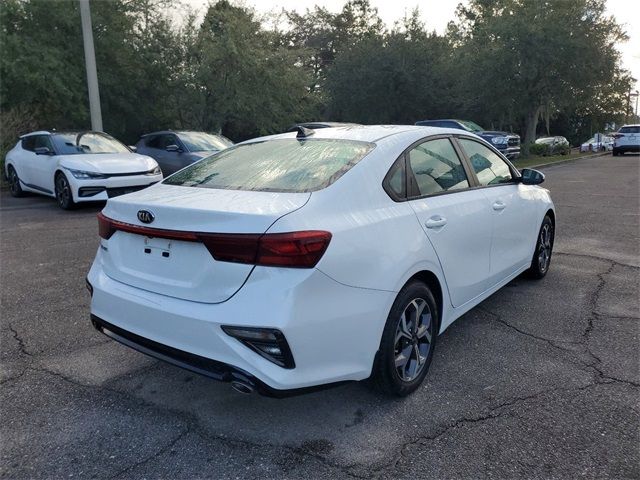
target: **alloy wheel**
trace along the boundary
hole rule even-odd
[[[401,380],[405,382],[410,382],[418,377],[424,368],[431,348],[431,342],[433,334],[433,325],[431,312],[426,300],[417,297],[406,306],[399,320],[396,330],[394,349],[395,349],[395,368]]]
[[[15,170],[16,169],[10,168],[9,173],[9,178],[8,178],[10,189],[13,195],[20,193],[19,179]]]
[[[542,228],[540,232],[540,236],[538,244],[538,260],[539,268],[541,272],[546,272],[549,266],[551,256],[552,244],[552,226],[547,223]]]
[[[56,197],[60,206],[65,209],[69,204],[71,192],[67,179],[62,175],[58,175],[56,178]]]

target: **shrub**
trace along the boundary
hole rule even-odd
[[[37,119],[37,113],[35,110],[18,106],[3,112],[0,123],[0,166],[4,173],[4,160],[7,153],[16,143],[19,136],[36,129],[38,124]]]
[[[549,154],[549,145],[540,143],[532,143],[529,147],[529,152],[530,154],[540,156],[544,156]]]

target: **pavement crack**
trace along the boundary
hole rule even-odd
[[[600,319],[597,310],[600,296],[606,285],[606,281],[605,276],[611,274],[617,263],[612,262],[607,270],[604,272],[597,274],[598,279],[598,283],[589,303],[591,316],[590,314],[587,325],[582,335],[587,343],[588,341],[594,326],[594,320]]]
[[[509,413],[509,408],[521,403],[529,401],[535,401],[551,393],[583,391],[602,384],[596,381],[577,387],[561,389],[553,388],[541,391],[525,396],[508,399],[477,416],[466,416],[459,418],[440,426],[435,432],[429,435],[423,435],[405,442],[399,447],[398,452],[394,459],[390,462],[378,468],[372,476],[375,478],[392,478],[398,476],[389,473],[398,470],[400,461],[407,457],[406,451],[416,445],[426,446],[427,443],[432,442],[463,426],[477,424],[502,417]]]
[[[8,324],[8,328],[11,332],[15,340],[17,341],[19,350],[22,354],[33,358],[33,354],[28,351],[26,347],[25,343],[14,327],[10,324]]]
[[[589,259],[598,260],[614,264],[614,265],[624,267],[636,269],[640,269],[640,266],[630,264],[616,261],[610,258],[595,255],[572,253],[566,252],[562,252],[554,250],[552,255],[587,258]]]
[[[127,467],[126,467],[108,478],[111,479],[121,478],[135,469],[146,464],[159,457],[170,450],[182,439],[190,432],[190,428],[187,427],[171,440],[171,441],[154,453],[137,462],[134,463]]]
[[[0,385],[5,385],[3,384],[7,383],[20,379],[25,374],[28,369],[26,366],[23,370],[16,374],[8,377],[0,381]]]
[[[492,317],[497,322],[513,330],[522,335],[530,337],[536,340],[544,342],[548,344],[552,347],[566,352],[575,353],[575,351],[564,347],[558,344],[582,345],[582,342],[570,341],[559,341],[536,335],[532,333],[523,330],[509,323],[498,314],[489,310],[488,310],[481,306],[476,306],[477,309]]]

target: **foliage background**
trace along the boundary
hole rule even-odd
[[[460,118],[473,120],[485,127],[521,133],[525,144],[546,133],[565,136],[575,145],[612,122],[624,122],[632,77],[621,66],[616,44],[626,38],[620,26],[605,14],[605,0],[474,0],[458,8],[456,18],[443,36],[427,31],[416,10],[387,29],[368,0],[349,0],[337,15],[318,6],[304,13],[284,12],[276,18],[262,19],[250,8],[224,0],[212,1],[202,22],[188,11],[184,24],[178,25],[163,12],[176,5],[170,0],[95,0],[91,3],[104,129],[126,143],[134,143],[143,132],[168,128],[221,132],[236,141],[281,131],[295,122],[313,120],[411,124],[425,118]],[[78,0],[2,0],[0,9],[0,155],[14,144],[18,135],[37,128],[86,129],[90,127]]]

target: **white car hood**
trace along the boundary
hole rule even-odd
[[[107,174],[146,172],[153,169],[157,166],[157,162],[151,158],[144,155],[133,153],[117,153],[109,154],[105,153],[103,154],[83,154],[63,155],[59,156],[59,162],[61,166],[66,168]]]

